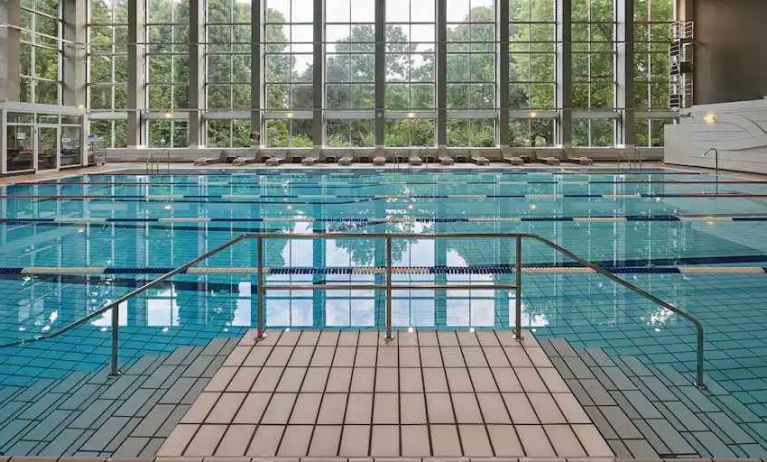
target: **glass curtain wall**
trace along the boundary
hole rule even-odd
[[[635,144],[639,146],[664,146],[663,129],[665,124],[672,123],[669,119],[656,116],[653,113],[668,113],[669,103],[670,75],[669,48],[671,43],[674,12],[673,0],[635,0],[634,7],[635,30],[634,35],[635,44],[634,65],[634,109],[638,111],[635,122]]]
[[[510,13],[509,22],[509,106],[511,111],[509,125],[509,146],[517,147],[552,146],[555,139],[555,127],[556,93],[556,67],[557,63],[556,22],[556,0],[508,0]]]
[[[126,123],[128,67],[127,60],[128,23],[127,0],[90,0],[89,5],[88,41],[90,45],[88,49],[88,96],[90,116],[90,133],[103,139],[107,147],[117,148],[126,146]]]
[[[386,127],[385,145],[397,147],[424,146],[434,146],[436,142],[436,28],[435,20],[436,8],[434,0],[386,0],[386,39],[385,56],[386,70],[385,93]]]
[[[147,45],[146,50],[148,127],[148,142],[150,147],[187,147],[188,115],[185,111],[189,106],[189,2],[184,0],[147,0],[146,17],[146,35]]]
[[[375,102],[375,5],[373,0],[325,0],[325,24],[324,28],[325,46],[325,95],[326,143],[332,147],[369,147],[375,144],[374,112]]]
[[[213,147],[250,147],[250,136],[251,128],[249,114],[251,103],[251,0],[208,0],[205,19],[206,54],[205,71],[207,145]]]
[[[321,141],[327,147],[372,147],[375,143],[376,85],[383,91],[383,134],[386,147],[434,147],[437,143],[438,124],[443,124],[449,147],[542,147],[570,141],[576,146],[614,146],[622,111],[634,111],[634,132],[638,146],[662,145],[663,125],[672,119],[668,107],[668,43],[674,14],[673,0],[634,0],[635,39],[633,100],[618,108],[618,81],[624,69],[616,69],[620,48],[616,0],[572,0],[572,59],[563,61],[557,39],[560,0],[381,0],[383,16],[376,19],[376,0],[206,0],[200,23],[190,24],[190,0],[144,0],[145,74],[138,77],[146,104],[140,131],[149,147],[186,147],[190,141],[211,147],[248,147],[252,130],[260,130],[265,147],[307,148]],[[92,132],[105,138],[109,147],[122,147],[126,144],[127,32],[127,0],[89,0],[89,105]],[[27,28],[22,49],[22,87],[27,101],[59,101],[60,47],[61,23],[58,2],[50,0],[23,0],[23,20]],[[188,140],[188,115],[190,96],[190,54],[189,27],[201,27],[203,52],[201,89],[204,128],[198,140]],[[573,117],[572,133],[561,133],[557,77],[570,71]],[[260,10],[261,59],[252,63],[251,20],[256,4]],[[251,100],[260,97],[263,127],[251,127]],[[500,70],[500,38],[508,27],[508,69]],[[499,109],[509,110],[508,139],[499,140]],[[445,4],[445,43],[438,43],[438,9]],[[376,24],[384,24],[384,43],[376,45]],[[446,52],[446,68],[437,69],[440,48]],[[508,101],[499,101],[501,85],[508,86]],[[438,107],[438,93],[444,88],[445,108]],[[376,76],[376,52],[383,66],[383,72]],[[322,50],[313,48],[316,36],[322,36]],[[260,95],[251,94],[254,83],[260,87]],[[571,69],[559,68],[571,60]],[[500,14],[508,6],[509,18]]]
[[[446,40],[447,60],[446,73],[447,119],[447,145],[454,147],[490,147],[495,145],[497,94],[496,51],[497,47],[496,0],[446,0],[447,32]]]
[[[615,122],[617,113],[615,113],[615,68],[616,46],[615,39],[616,25],[614,0],[572,0],[572,103],[574,108],[582,111],[580,117],[575,117],[573,123],[572,145],[577,146],[611,146],[614,142]]]
[[[21,33],[20,56],[20,101],[27,103],[48,104],[55,105],[61,102],[61,94],[62,34],[62,19],[60,6],[58,0],[20,0],[20,23]]]
[[[313,78],[313,0],[266,0],[264,14],[264,79],[265,125],[266,130],[265,143],[266,147],[313,147],[312,134]]]

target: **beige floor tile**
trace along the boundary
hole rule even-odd
[[[237,346],[229,355],[225,361],[223,365],[226,366],[239,366],[243,364],[243,362],[251,350],[251,346]]]
[[[378,348],[377,354],[378,354],[377,362],[376,367],[398,367],[398,350],[396,345],[388,345],[390,346],[382,347]]]
[[[400,455],[399,446],[399,429],[398,425],[372,425],[371,446],[371,456],[376,457],[397,457]]]
[[[525,393],[504,393],[503,396],[508,411],[514,424],[535,424],[539,423],[538,419]]]
[[[364,346],[360,346],[357,348],[357,352],[354,363],[355,367],[359,367],[372,368],[376,366],[377,347]]]
[[[308,453],[309,445],[314,427],[310,425],[288,425],[282,438],[277,455],[283,457],[305,457]]]
[[[554,393],[552,396],[559,406],[567,421],[572,424],[587,424],[591,422],[588,416],[575,397],[570,393]]]
[[[322,393],[300,393],[297,398],[290,420],[290,424],[313,424],[316,422],[322,399]]]
[[[189,443],[199,428],[199,424],[179,424],[174,429],[171,434],[166,440],[158,451],[157,454],[158,457],[171,456],[181,456]]]
[[[369,454],[370,425],[344,425],[339,452],[339,456],[354,457],[367,457]]]
[[[468,369],[475,392],[498,392],[498,382],[494,375],[493,370],[485,367],[474,367]]]
[[[271,457],[276,455],[278,446],[282,435],[286,426],[278,425],[260,425],[257,428],[250,445],[246,453],[247,456],[260,457]]]
[[[238,371],[238,367],[230,367],[224,366],[218,370],[205,388],[205,391],[214,392],[223,392],[231,380]]]
[[[299,338],[298,345],[307,346],[312,346],[316,345],[320,336],[321,332],[317,330],[304,330]]]
[[[401,368],[399,372],[400,390],[402,393],[407,392],[423,392],[423,387],[422,370],[419,368]]]
[[[522,346],[515,337],[513,330],[496,330],[495,332],[497,339],[498,337],[499,343],[503,346],[515,347],[520,347]]]
[[[546,393],[529,393],[528,398],[539,419],[542,424],[560,424],[567,423],[557,404],[550,394]]]
[[[507,356],[512,367],[516,368],[519,367],[532,367],[532,363],[530,359],[525,352],[524,348],[512,347],[507,347],[504,349]]]
[[[286,367],[276,389],[279,392],[296,392],[300,391],[307,369],[302,367]]]
[[[431,455],[429,434],[427,425],[403,425],[400,427],[401,449],[403,457],[427,457]]]
[[[494,331],[480,331],[476,333],[476,335],[479,342],[483,347],[499,346],[500,344],[498,340]]]
[[[465,331],[457,331],[456,334],[458,338],[459,342],[462,346],[479,346],[479,342],[475,332]]]
[[[356,352],[356,346],[340,346],[336,348],[334,357],[332,362],[333,367],[354,367],[354,360]]]
[[[422,346],[419,351],[422,367],[427,368],[439,368],[443,367],[443,364],[439,348],[435,346]]]
[[[429,427],[432,445],[433,457],[454,457],[461,456],[462,452],[459,439],[457,425],[430,425]]]
[[[437,335],[439,343],[442,347],[449,346],[458,346],[459,344],[458,339],[454,331],[437,331]]]
[[[277,343],[277,345],[284,346],[286,345],[291,346],[296,344],[301,334],[301,330],[283,330]]]
[[[254,367],[260,367],[264,365],[271,351],[271,347],[266,347],[258,345],[253,347],[250,351],[242,364],[243,366]]]
[[[399,424],[399,395],[396,393],[376,393],[374,396],[374,404],[373,423],[377,425],[392,424]]]
[[[340,332],[338,339],[338,346],[356,346],[358,342],[359,335],[359,331],[353,331],[345,330]]]
[[[519,392],[523,391],[522,386],[512,369],[508,368],[493,368],[492,373],[501,392]]]
[[[516,425],[516,429],[527,457],[556,457],[556,453],[550,444],[542,426],[538,425]]]
[[[336,348],[333,346],[317,346],[311,360],[310,366],[315,367],[327,367],[331,366],[335,352]]]
[[[487,428],[493,448],[497,457],[522,457],[525,455],[521,444],[517,436],[515,429],[513,425],[488,425]]]
[[[224,393],[217,402],[216,404],[208,414],[205,420],[206,423],[219,424],[228,424],[232,422],[246,396],[246,393]]]
[[[264,424],[286,424],[291,413],[294,402],[296,398],[296,393],[280,393],[273,395],[271,400],[264,413],[261,423]]]
[[[383,335],[377,331],[364,330],[366,331],[360,331],[359,336],[358,345],[363,346],[374,346],[378,345],[379,341]]]
[[[263,367],[260,372],[253,385],[251,391],[256,392],[270,392],[274,391],[279,381],[284,368],[278,367]]]
[[[511,423],[509,415],[501,395],[497,393],[480,393],[476,395],[485,423],[490,424],[509,424]]]
[[[429,422],[435,424],[451,424],[455,422],[449,393],[426,393],[426,402]]]
[[[545,353],[542,348],[538,347],[525,347],[525,350],[530,358],[534,366],[539,367],[553,367],[553,366],[547,355]]]
[[[413,347],[400,347],[399,352],[399,362],[400,368],[420,367],[420,355],[417,348]]]
[[[584,450],[575,434],[569,425],[543,425],[550,441],[559,457],[565,457],[570,458],[587,456]]]
[[[425,399],[423,394],[419,393],[400,393],[401,417],[402,424],[427,424],[426,416]]]
[[[326,392],[348,392],[349,390],[353,369],[348,367],[331,367],[326,388]]]
[[[310,365],[313,354],[315,348],[312,346],[297,346],[294,350],[292,355],[288,363],[288,366],[293,367],[307,367]]]
[[[539,368],[538,372],[550,392],[555,393],[568,393],[570,392],[569,388],[556,369],[552,368]]]
[[[476,367],[488,367],[487,361],[485,358],[484,353],[481,347],[467,346],[462,346],[463,355],[467,366],[471,368]]]
[[[373,402],[373,393],[350,393],[349,396],[346,411],[345,424],[369,424],[371,421]]]
[[[514,370],[523,388],[527,392],[548,392],[545,385],[534,368],[530,367],[531,368],[516,368]]]
[[[231,457],[244,456],[248,448],[248,446],[255,431],[257,425],[231,425],[228,428],[221,441],[221,443],[215,452],[215,456],[222,456]]]
[[[275,346],[266,361],[265,366],[272,367],[282,367],[286,366],[293,351],[293,346]]]
[[[460,347],[456,346],[455,347],[451,347],[441,346],[442,359],[446,368],[455,368],[459,367],[462,368],[467,367],[463,357]]]
[[[451,393],[456,420],[457,423],[462,424],[478,424],[483,422],[482,415],[479,408],[476,397],[474,393]]]
[[[375,379],[375,368],[369,367],[355,367],[352,373],[351,386],[350,388],[351,392],[370,392],[373,390]]]
[[[325,389],[328,375],[330,369],[327,367],[308,367],[301,391],[304,392],[323,392]]]
[[[612,457],[613,453],[595,426],[590,424],[588,425],[572,425],[573,430],[590,457]]]
[[[492,457],[493,453],[485,426],[483,425],[458,425],[459,430],[464,453],[465,456],[474,457]]]
[[[323,330],[320,334],[318,341],[318,345],[329,346],[334,346],[338,343],[341,331],[327,330]]]
[[[265,409],[268,404],[272,394],[266,393],[249,393],[243,402],[233,421],[234,423],[245,424],[255,424],[259,423]]]
[[[198,397],[181,420],[180,423],[203,423],[208,414],[218,400],[222,393],[210,392],[203,392]]]
[[[490,367],[509,367],[509,361],[504,350],[500,347],[483,347],[484,353]]]
[[[440,368],[423,368],[422,372],[424,383],[424,388],[426,392],[448,392],[448,387],[444,369]]]
[[[226,392],[249,392],[260,370],[260,367],[240,367],[232,378],[232,379],[226,387]]]
[[[343,426],[338,425],[331,426],[316,426],[314,432],[309,451],[309,457],[333,457],[337,455],[340,445],[341,435]]]
[[[328,394],[326,393],[323,398],[318,419],[318,424],[342,424],[343,422],[346,408],[347,394]]]
[[[399,379],[398,372],[398,368],[392,367],[376,367],[375,386],[375,392],[397,392]]]
[[[437,340],[437,336],[436,332],[432,331],[418,331],[418,339],[419,345],[422,349],[425,346],[438,346],[439,344]]]
[[[459,392],[473,392],[474,390],[467,368],[447,368],[445,371],[447,378],[450,391],[454,393]]]
[[[416,346],[418,343],[418,336],[415,330],[411,332],[407,331],[401,331],[397,333],[397,341],[400,348],[404,346]]]
[[[210,456],[214,454],[215,450],[228,427],[225,425],[201,425],[184,452],[184,456]]]

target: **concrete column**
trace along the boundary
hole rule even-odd
[[[20,70],[20,63],[19,59],[20,51],[20,38],[21,34],[18,29],[7,27],[0,27],[0,102],[9,101],[19,101],[20,97],[20,84],[19,80]],[[18,25],[20,22],[20,0],[5,0],[0,3],[0,24]]]
[[[557,82],[556,97],[557,105],[560,109],[560,117],[558,143],[564,146],[569,146],[572,142],[572,58],[572,7],[571,0],[558,0],[557,7]]]
[[[375,82],[375,144],[376,148],[383,148],[385,143],[385,77],[386,73],[385,52],[385,17],[386,7],[385,0],[375,0],[375,73],[376,77]]]
[[[263,8],[261,0],[253,0],[251,10],[251,132],[257,132],[261,134],[259,143],[262,147],[266,135],[262,133],[262,106],[263,96],[262,85],[263,75],[262,68],[261,37],[262,33],[261,20]]]
[[[145,42],[145,15],[144,0],[128,0],[128,40],[127,49],[128,53],[127,118],[127,144],[131,149],[145,144],[142,127],[142,111],[146,106],[146,81],[145,58],[146,49]]]
[[[446,94],[447,88],[447,54],[446,43],[447,35],[446,14],[447,0],[437,0],[437,67],[436,65],[437,79],[437,143],[439,150],[447,147],[447,98]]]
[[[63,106],[85,107],[87,94],[86,83],[86,48],[85,44],[87,40],[86,28],[87,18],[87,9],[85,1],[71,0],[65,0],[61,3],[63,23],[63,61],[62,66],[63,88]]]
[[[617,144],[634,145],[634,68],[633,64],[634,58],[634,0],[619,0],[616,10],[617,20],[616,36],[617,40],[616,69],[616,107],[625,109],[617,128],[616,139]]]
[[[498,93],[500,113],[499,118],[498,144],[501,148],[509,146],[509,38],[509,21],[510,9],[508,0],[501,0],[499,3],[498,21],[499,33],[499,44],[497,48],[499,56],[498,81],[499,90]]]
[[[314,22],[313,31],[313,36],[314,40],[313,47],[313,118],[312,133],[313,143],[316,150],[321,149],[324,144],[324,119],[322,110],[324,101],[324,26],[324,10],[323,6],[324,0],[314,0],[314,9],[313,18]]]
[[[188,147],[193,148],[204,145],[205,135],[205,130],[202,111],[205,107],[205,67],[204,63],[205,39],[204,22],[205,14],[204,9],[206,0],[190,0],[189,49],[189,96]]]

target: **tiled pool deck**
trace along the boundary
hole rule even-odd
[[[241,341],[159,451],[157,456],[360,457],[525,457],[611,457],[612,452],[534,338],[529,333],[522,343],[517,342],[510,331],[438,331],[398,332],[390,343],[378,331],[277,331],[257,344],[252,331]]]

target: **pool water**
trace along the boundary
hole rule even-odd
[[[589,170],[436,169],[420,170],[180,170],[150,177],[130,170],[6,186],[0,189],[0,343],[8,343],[55,331],[150,280],[243,233],[527,232],[541,235],[590,260],[610,268],[633,283],[701,318],[706,330],[707,374],[762,419],[767,418],[767,273],[767,182],[665,169],[632,172],[597,168]],[[566,271],[574,263],[539,244],[526,242],[523,253],[524,265],[548,271],[526,271],[523,280],[523,325],[539,335],[563,337],[577,345],[602,348],[610,354],[635,356],[650,363],[669,364],[686,374],[694,369],[694,332],[687,322],[598,275]],[[182,345],[201,345],[215,337],[239,335],[257,323],[256,278],[248,269],[257,265],[255,241],[244,241],[198,265],[196,272],[184,274],[124,304],[120,310],[121,362],[127,363],[149,353],[170,352]],[[513,282],[514,243],[501,239],[413,239],[395,241],[393,255],[399,281],[430,283],[474,283]],[[386,250],[383,239],[271,240],[264,244],[269,283],[300,284],[332,282],[379,283]],[[29,385],[40,377],[59,378],[74,370],[96,371],[109,362],[110,318],[108,314],[52,340],[0,349],[0,385]],[[395,290],[392,321],[398,328],[481,328],[513,326],[515,294],[501,290]],[[265,304],[268,327],[382,328],[386,301],[377,291],[356,289],[327,291],[269,291]]]

